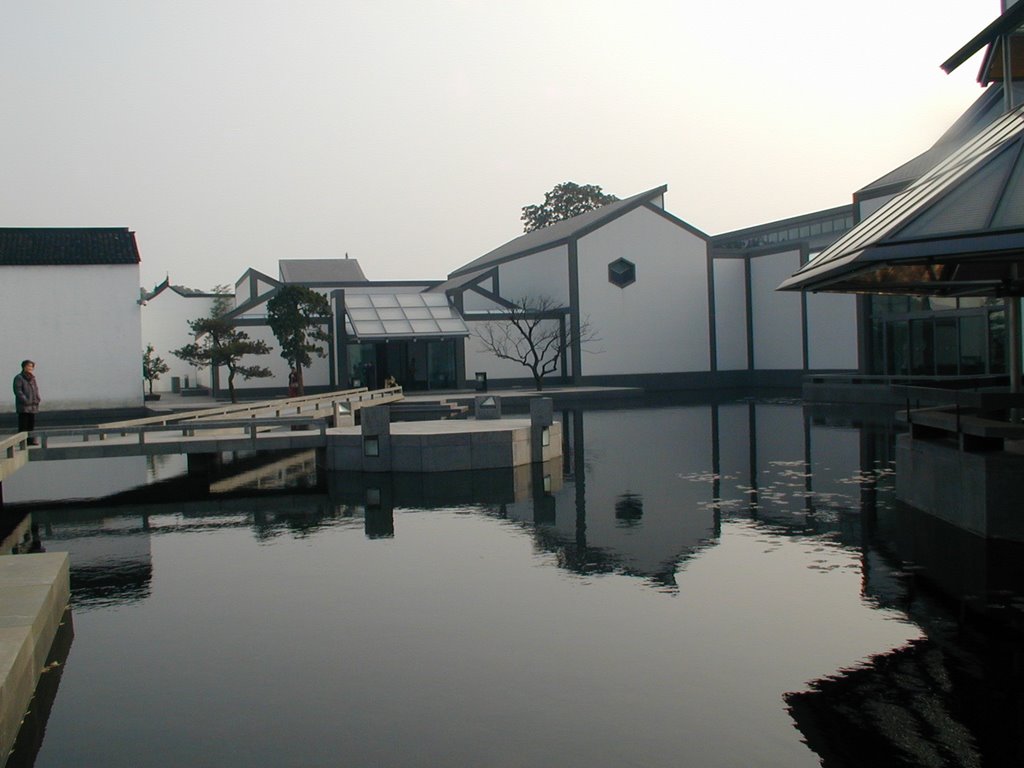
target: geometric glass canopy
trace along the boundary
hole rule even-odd
[[[361,340],[372,340],[393,338],[469,336],[469,331],[465,323],[454,308],[450,306],[446,295],[437,293],[385,293],[359,294],[346,291],[344,299],[347,333]]]
[[[1024,106],[1002,115],[956,151],[806,264],[779,286],[779,290],[797,290],[967,296],[1013,296],[1024,294]]]

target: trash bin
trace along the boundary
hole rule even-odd
[[[476,372],[475,377],[476,391],[485,392],[487,391],[487,372]]]

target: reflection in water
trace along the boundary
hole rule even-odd
[[[215,759],[252,764],[322,764],[341,752],[352,765],[490,764],[500,752],[515,764],[560,765],[955,765],[1024,763],[1016,724],[1024,719],[1020,682],[1024,560],[1019,547],[988,544],[903,508],[892,499],[892,426],[884,417],[870,426],[785,402],[742,402],[713,405],[563,413],[563,456],[554,463],[504,471],[410,475],[334,473],[321,486],[308,456],[289,457],[220,480],[221,496],[164,504],[34,512],[43,547],[71,551],[74,608],[87,623],[75,643],[83,664],[60,692],[69,712],[48,735],[39,765],[58,765],[83,744],[75,724],[96,698],[116,699],[137,686],[161,706],[115,719],[120,730],[91,754],[106,764],[130,764],[138,754],[121,733],[150,732],[144,718],[187,711],[167,736],[165,765],[196,762],[181,746],[186,731]],[[182,680],[147,669],[125,679],[106,659],[137,651],[121,645],[152,623],[149,654],[165,655]],[[306,493],[242,497],[241,490],[290,487]],[[330,729],[305,716],[311,703],[334,714]],[[220,653],[240,638],[253,647],[253,658]],[[270,719],[282,723],[278,737],[248,726]],[[235,735],[226,739],[214,724],[226,717]]]

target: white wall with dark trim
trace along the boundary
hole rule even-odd
[[[780,292],[774,289],[800,268],[800,250],[792,250],[751,258],[751,301],[754,349],[753,366],[754,370],[799,370],[804,367],[802,342],[803,328],[800,293]]]
[[[858,339],[857,301],[855,295],[832,293],[807,293],[807,315],[808,365],[811,370],[848,369],[858,369],[857,343]]]
[[[706,239],[645,208],[637,208],[581,238],[578,247],[580,316],[588,318],[600,341],[592,347],[603,350],[598,354],[583,354],[583,376],[667,373],[710,370],[707,255]],[[621,257],[636,265],[636,282],[621,288],[608,281],[608,265]]]
[[[137,264],[119,265],[0,267],[0,302],[11,325],[3,344],[2,363],[11,378],[19,372],[22,358],[35,360],[44,411],[141,408],[143,403],[143,382],[141,374],[141,322],[139,300],[139,268]],[[0,401],[0,412],[14,412],[13,397],[8,389],[8,397]]]
[[[214,298],[207,296],[183,296],[168,287],[146,302],[141,311],[142,335],[142,349],[148,344],[153,344],[155,354],[169,366],[170,370],[160,376],[153,386],[154,393],[170,392],[172,388],[172,378],[177,377],[182,387],[187,377],[190,387],[199,382],[198,370],[172,355],[172,351],[195,340],[188,322],[209,316]]]
[[[721,258],[714,260],[715,320],[717,363],[717,370],[746,370],[748,366],[747,345],[747,303],[745,267],[745,260],[738,258]]]
[[[563,245],[502,264],[498,268],[500,296],[514,302],[527,298],[547,297],[565,306],[569,304],[568,246]]]

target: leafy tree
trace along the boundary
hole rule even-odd
[[[542,391],[543,377],[557,370],[564,351],[572,348],[577,341],[582,345],[599,340],[587,319],[581,322],[578,334],[574,334],[571,324],[563,322],[564,308],[550,296],[526,297],[514,302],[502,318],[473,324],[472,334],[485,349],[499,358],[517,363],[529,369],[537,390]]]
[[[590,211],[617,200],[616,196],[604,193],[599,185],[581,185],[571,182],[562,182],[545,194],[544,202],[539,205],[529,205],[522,208],[521,219],[524,223],[524,232],[531,232],[548,226],[552,224]]]
[[[297,377],[298,395],[304,394],[303,369],[311,366],[313,353],[322,358],[326,356],[326,349],[316,342],[327,342],[330,338],[330,328],[331,308],[328,299],[320,293],[307,287],[295,285],[285,285],[267,302],[267,316],[268,322],[281,348],[280,356],[287,361],[291,370],[295,372]]]
[[[143,378],[148,384],[149,390],[149,394],[153,395],[153,383],[160,378],[161,374],[165,373],[169,371],[169,367],[163,359],[154,354],[155,350],[152,344],[147,344],[143,357]]]
[[[194,342],[172,351],[175,356],[200,369],[208,366],[215,369],[222,366],[228,369],[228,387],[232,404],[237,401],[234,380],[236,375],[241,375],[244,379],[269,377],[273,374],[268,368],[256,365],[241,365],[241,359],[248,355],[262,355],[270,353],[270,348],[264,341],[250,339],[247,333],[236,329],[232,320],[227,317],[231,309],[230,297],[225,286],[218,286],[213,290],[216,294],[208,317],[191,320],[188,324],[196,338]]]

